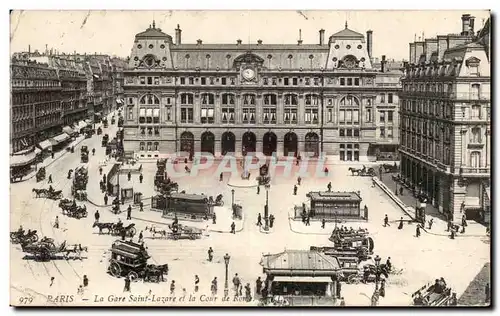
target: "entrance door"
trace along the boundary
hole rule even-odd
[[[313,153],[314,158],[319,156],[319,136],[315,133],[311,132],[306,134],[305,139],[305,152]]]
[[[277,137],[274,133],[270,132],[267,132],[263,137],[263,154],[267,156],[271,156],[277,149]]]
[[[213,156],[215,152],[215,137],[213,133],[209,132],[204,132],[201,136],[201,152],[204,152],[211,153]]]
[[[352,151],[348,150],[350,151],[347,151],[347,156],[346,160],[348,161],[352,161],[353,158]]]
[[[344,150],[340,150],[340,159],[341,161],[345,161],[345,151]]]
[[[246,132],[243,134],[242,141],[242,153],[245,157],[248,153],[255,153],[256,151],[256,137],[254,133],[252,132]]]
[[[359,151],[354,151],[354,161],[359,161]]]
[[[190,132],[184,132],[181,134],[180,141],[180,148],[181,152],[186,152],[191,156],[195,155],[194,154],[194,135]]]
[[[222,134],[221,143],[221,147],[222,155],[226,155],[228,153],[235,153],[235,135],[231,132],[226,132]]]
[[[284,156],[297,156],[298,148],[298,139],[296,134],[292,132],[285,134],[284,141]]]

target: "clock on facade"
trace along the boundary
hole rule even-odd
[[[242,73],[243,78],[247,80],[251,80],[254,79],[255,75],[255,71],[254,70],[250,68],[247,68],[243,70]]]

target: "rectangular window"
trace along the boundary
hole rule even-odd
[[[147,77],[147,83],[148,85],[152,85],[153,83],[153,78],[151,77]]]
[[[297,109],[284,109],[284,124],[296,124],[297,122]]]
[[[182,77],[180,79],[180,84],[183,85],[185,84],[185,79],[186,78]]]
[[[142,85],[146,84],[146,80],[145,77],[140,77],[140,84],[144,84]]]
[[[345,78],[340,78],[340,84],[341,86],[345,86]]]
[[[333,122],[333,110],[332,108],[328,108],[327,111],[327,122]]]
[[[160,121],[160,109],[156,108],[158,109],[153,109],[153,123],[158,124]]]
[[[284,78],[284,85],[287,86],[289,85],[289,78]]]
[[[256,112],[255,108],[243,108],[242,115],[243,115],[242,119],[243,123],[251,124],[255,124],[256,122]]]
[[[235,115],[234,108],[222,108],[221,117],[221,121],[223,124],[227,124],[229,123],[234,124],[235,122]]]
[[[189,77],[189,84],[192,85],[194,84],[194,78],[193,77]]]
[[[388,103],[392,104],[393,102],[393,93],[389,93],[388,96]]]
[[[346,136],[348,137],[352,137],[352,129],[347,129],[346,132]]]
[[[307,78],[306,76],[305,81],[305,85],[310,85],[310,78]]]
[[[147,109],[146,112],[146,123],[150,124],[153,123],[153,109]]]
[[[352,122],[352,111],[350,110],[346,110],[345,113],[345,119],[346,123],[351,124]]]
[[[227,79],[225,78],[221,78],[221,83],[222,85],[226,85],[227,83]]]
[[[347,78],[347,84],[348,86],[352,86],[353,85],[353,81],[352,78]]]
[[[380,103],[385,103],[385,94],[380,94]]]
[[[355,78],[354,80],[354,84],[355,86],[359,86],[360,84],[359,78]]]
[[[385,111],[381,111],[379,112],[380,116],[380,120],[378,121],[382,122],[385,122]]]
[[[387,132],[387,136],[388,138],[392,138],[393,136],[393,127],[388,127]]]
[[[389,122],[393,122],[393,113],[395,112],[391,111],[388,111],[387,114],[387,121]]]
[[[263,85],[268,85],[268,79],[269,78],[265,77],[263,79]]]
[[[344,137],[345,135],[345,130],[343,129],[339,129],[339,135],[340,137]]]
[[[385,138],[385,128],[384,127],[380,127],[380,136],[381,138]]]
[[[345,110],[340,110],[339,113],[339,124],[345,124]]]
[[[292,81],[294,86],[298,85],[298,79],[297,78],[293,78],[293,80]]]
[[[206,79],[207,78],[203,77],[201,79],[201,85],[206,85]]]
[[[139,111],[139,123],[145,123],[146,121],[146,109],[142,108]]]
[[[353,110],[353,116],[352,121],[353,119],[353,124],[359,124],[359,110]]]
[[[181,108],[181,123],[193,123],[193,109],[191,108]]]
[[[354,129],[353,133],[354,131],[354,136],[357,137],[359,137],[360,136],[359,129]]]
[[[134,108],[130,107],[128,109],[128,114],[127,119],[129,120],[133,120],[133,109]]]

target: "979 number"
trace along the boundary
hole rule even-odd
[[[33,301],[33,297],[29,296],[25,297],[20,297],[19,299],[19,303],[24,304],[31,304]]]

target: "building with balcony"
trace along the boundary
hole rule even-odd
[[[400,133],[401,175],[411,187],[429,197],[430,201],[451,220],[459,221],[465,213],[468,218],[484,221],[489,220],[489,206],[485,207],[483,201],[489,200],[489,188],[491,152],[490,122],[491,118],[489,39],[489,21],[477,35],[474,31],[474,16],[462,15],[462,33],[439,36],[410,44],[410,60],[406,66],[400,96]]]
[[[346,27],[325,41],[325,30],[319,30],[319,42],[305,45],[300,36],[296,44],[265,44],[260,40],[253,44],[244,44],[238,39],[235,44],[206,44],[199,40],[194,44],[182,44],[180,26],[175,31],[175,40],[153,24],[146,31],[136,34],[127,68],[124,72],[124,97],[125,101],[124,146],[126,153],[142,157],[159,157],[163,154],[183,151],[188,154],[200,151],[221,155],[232,152],[239,156],[249,152],[276,153],[280,156],[311,154],[317,157],[321,152],[340,160],[361,160],[375,159],[377,155],[396,156],[398,140],[398,94],[401,74],[400,66],[395,70],[389,68],[384,55],[379,69],[373,68],[371,55],[373,42],[371,30],[365,36]]]
[[[116,57],[111,59],[112,69],[112,86],[113,94],[115,101],[117,105],[124,105],[124,92],[123,88],[124,84],[124,70],[127,66],[127,62],[124,60]]]

